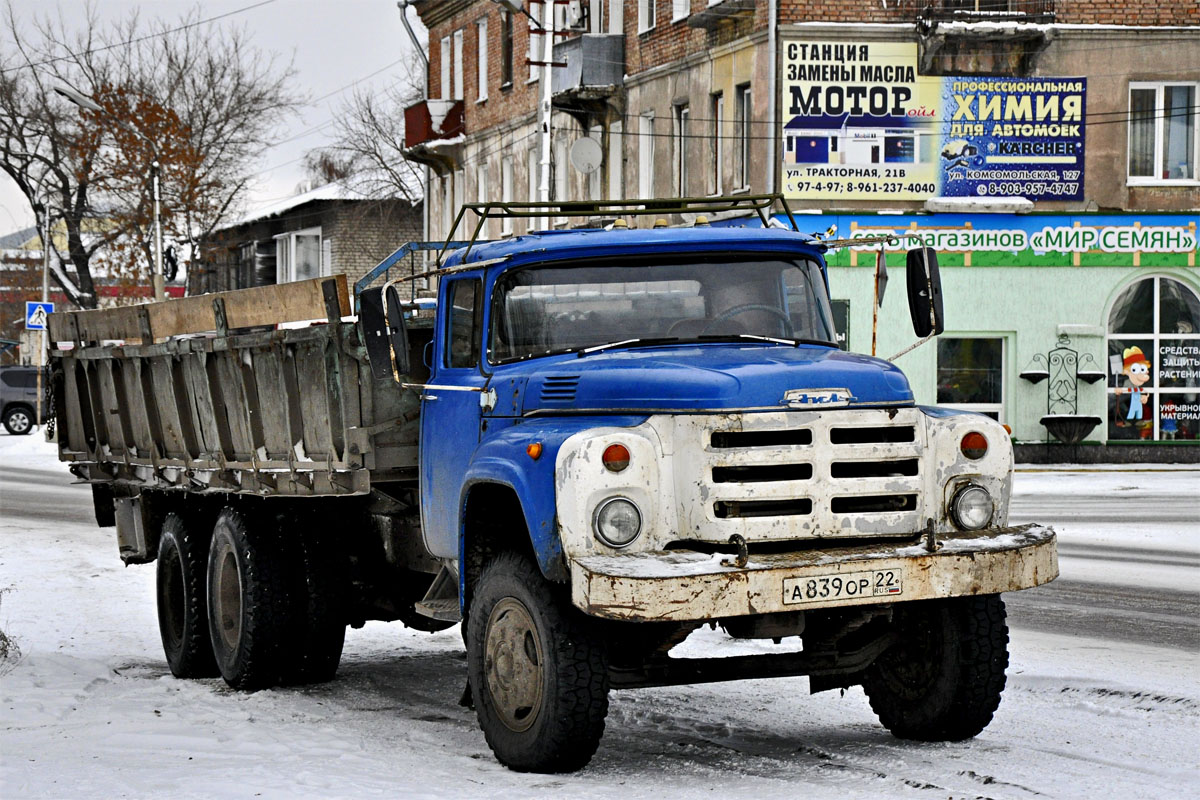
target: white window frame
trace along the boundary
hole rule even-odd
[[[752,114],[752,88],[750,84],[743,84],[736,87],[736,120],[735,125],[737,129],[736,141],[737,145],[737,188],[744,190],[750,187],[750,177]]]
[[[451,71],[452,53],[451,38],[448,36],[440,38],[440,78],[441,82],[440,89],[440,99],[452,99],[451,86]]]
[[[947,403],[935,402],[937,407],[982,413],[996,412],[999,423],[1005,424],[1007,420],[1005,411],[1007,395],[1009,390],[1008,370],[1009,350],[1008,336],[999,334],[972,333],[968,334],[945,334],[938,338],[942,340],[961,339],[978,339],[999,340],[1001,344],[1000,385],[1000,403]],[[938,363],[935,349],[935,359],[934,370],[935,382],[940,367]],[[934,398],[936,402],[937,388],[935,384],[934,391]]]
[[[687,144],[690,115],[690,106],[686,103],[681,103],[673,106],[675,150],[675,176],[675,189],[678,197],[688,197],[688,171]]]
[[[618,119],[610,123],[608,146],[609,150],[605,165],[608,178],[608,199],[615,200],[623,198],[623,146],[624,134],[622,121]]]
[[[1115,294],[1113,302],[1105,312],[1105,341],[1104,354],[1108,354],[1113,340],[1124,342],[1132,340],[1140,346],[1148,342],[1150,350],[1153,354],[1155,368],[1151,374],[1153,379],[1142,388],[1148,395],[1151,403],[1161,403],[1161,397],[1196,393],[1194,389],[1187,387],[1174,387],[1164,388],[1160,386],[1161,340],[1181,340],[1200,343],[1200,331],[1192,334],[1161,332],[1161,280],[1171,280],[1194,292],[1195,287],[1177,275],[1156,272],[1138,276],[1125,282]],[[1152,298],[1152,331],[1148,333],[1115,333],[1110,329],[1112,315],[1117,303],[1131,287],[1146,279],[1154,280]],[[1161,419],[1156,407],[1149,410],[1153,423],[1152,441],[1164,441],[1161,437]],[[1116,387],[1108,386],[1106,390],[1105,403],[1107,410],[1109,398],[1116,394]],[[1109,439],[1106,419],[1104,437],[1106,441],[1125,441]],[[1111,364],[1106,372],[1112,372]]]
[[[542,3],[531,3],[529,7],[530,20],[528,26],[529,33],[528,50],[529,69],[528,82],[537,81],[541,75],[541,68],[531,62],[540,61],[543,53],[542,35],[536,31],[535,27],[542,27]]]
[[[501,161],[501,196],[502,202],[509,203],[513,201],[513,185],[514,181],[513,166],[513,159],[511,155],[505,155]],[[513,233],[512,217],[504,216],[501,223],[501,234],[507,236]]]
[[[690,13],[691,0],[672,0],[672,22],[677,22],[686,19]]]
[[[637,8],[638,14],[638,33],[644,33],[654,29],[655,25],[656,9],[656,0],[638,0]]]
[[[655,118],[652,111],[639,116],[638,147],[638,181],[639,197],[649,199],[654,197],[654,135],[653,131]]]
[[[476,25],[477,37],[477,102],[485,102],[488,98],[488,22],[486,17],[479,20]]]
[[[318,226],[286,232],[273,237],[276,244],[276,283],[281,284],[294,282],[298,279],[295,272],[296,254],[296,239],[301,236],[317,236],[319,241],[317,251],[319,255],[318,277],[324,277],[330,274],[331,264],[326,261],[322,227]]]
[[[1127,99],[1129,114],[1129,123],[1126,128],[1127,138],[1127,155],[1126,170],[1128,186],[1148,185],[1165,186],[1200,186],[1200,81],[1130,81]],[[1154,109],[1154,147],[1152,161],[1153,169],[1156,173],[1162,168],[1166,121],[1164,115],[1164,88],[1177,87],[1192,87],[1194,103],[1192,117],[1193,145],[1191,159],[1193,178],[1160,178],[1153,176],[1134,176],[1129,174],[1133,162],[1132,109],[1132,95],[1135,90],[1153,90],[1155,94]]]
[[[457,100],[463,100],[465,96],[464,87],[464,64],[463,53],[464,29],[459,29],[453,32],[453,90],[452,99]]]
[[[724,191],[723,172],[724,150],[723,146],[724,110],[724,100],[723,93],[717,92],[711,95],[712,124],[711,153],[712,180],[710,186],[711,194],[720,196]]]

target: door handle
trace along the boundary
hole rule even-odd
[[[440,398],[436,395],[428,394],[422,394],[421,397],[422,400],[430,401],[434,401]]]

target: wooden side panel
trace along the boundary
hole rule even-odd
[[[65,431],[60,430],[60,435],[65,432],[67,436],[67,450],[78,453],[89,453],[93,447],[90,438],[90,410],[85,413],[80,399],[86,399],[86,377],[79,362],[73,358],[64,358],[63,363],[65,409],[67,424]]]
[[[172,380],[171,368],[173,359],[169,357],[156,357],[142,360],[142,380],[144,391],[153,393],[159,416],[160,434],[157,440],[161,449],[161,454],[168,458],[177,459],[186,459],[190,457],[184,436]]]
[[[111,359],[94,362],[96,367],[92,381],[93,395],[93,409],[98,420],[103,419],[104,435],[100,438],[100,442],[107,445],[114,455],[122,455],[128,452],[125,435],[121,422],[121,402],[114,382]]]
[[[229,436],[225,432],[223,404],[214,402],[206,372],[206,354],[198,353],[189,355],[181,359],[187,386],[186,391],[192,407],[193,420],[200,448],[200,457],[219,462],[225,461],[228,457],[228,452],[225,448]]]
[[[294,364],[299,392],[304,451],[308,458],[316,460],[328,460],[335,457],[330,430],[331,416],[325,384],[327,379],[323,344],[317,342],[297,344]]]
[[[280,348],[273,347],[254,354],[254,382],[257,392],[257,403],[261,411],[260,418],[262,441],[269,460],[287,461],[292,453],[288,415],[288,404],[287,391],[283,381]]]
[[[176,335],[218,330],[213,305],[215,299],[223,302],[229,329],[273,325],[286,322],[328,319],[322,284],[334,282],[341,316],[352,314],[345,275],[330,277],[198,296],[125,307],[52,314],[49,319],[49,332],[51,341],[72,341],[97,342],[107,340],[141,340],[143,335],[142,311],[147,314],[152,335],[157,340]]]

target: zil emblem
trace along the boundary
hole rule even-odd
[[[794,389],[785,391],[782,404],[792,408],[831,408],[848,406],[853,400],[853,396],[848,389],[841,388],[837,389]]]

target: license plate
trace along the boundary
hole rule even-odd
[[[791,578],[783,580],[783,603],[788,604],[810,603],[863,597],[900,596],[903,591],[901,569],[885,569],[872,571],[833,574],[799,578]]]

